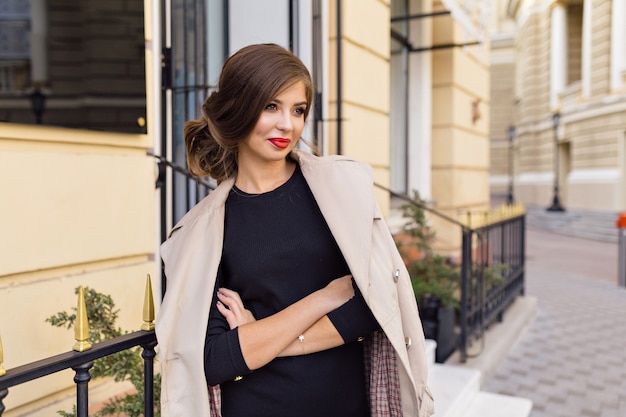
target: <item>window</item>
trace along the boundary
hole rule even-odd
[[[30,4],[28,0],[0,0],[0,95],[15,94],[25,91],[30,82],[29,76],[30,54],[29,32],[30,28]]]
[[[145,129],[137,122],[145,116],[145,58],[143,1],[121,0],[116,1],[86,0],[71,2],[60,0],[0,0],[0,121],[31,124],[35,123],[76,128],[137,133]]]
[[[583,5],[579,3],[577,4],[569,4],[567,7],[567,49],[568,53],[567,60],[567,83],[568,85],[581,80],[582,58],[582,39],[583,17]]]

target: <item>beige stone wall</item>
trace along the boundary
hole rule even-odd
[[[592,50],[591,83],[591,99],[603,97],[610,92],[610,54],[611,4],[611,0],[595,0],[593,3],[593,19],[592,40],[593,46]]]
[[[342,55],[342,124],[341,153],[371,164],[374,169],[375,181],[384,186],[389,186],[390,132],[389,120],[390,100],[390,14],[389,0],[343,0],[342,5],[342,35],[341,39]],[[335,119],[337,98],[337,63],[336,2],[332,0],[329,3],[329,46],[328,51],[329,73],[329,114],[331,119]],[[330,153],[337,153],[337,121],[331,121],[328,125]],[[377,190],[381,207],[384,213],[388,213],[389,203],[389,194]]]
[[[517,102],[515,164],[515,196],[517,200],[527,203],[540,204],[547,204],[553,185],[551,174],[553,165],[554,136],[550,116],[549,102],[550,82],[550,8],[535,10],[527,16],[518,30],[516,38],[516,98]]]
[[[0,123],[0,193],[2,197],[0,223],[4,238],[0,242],[0,251],[3,255],[0,265],[0,329],[4,350],[4,365],[7,369],[70,350],[74,343],[72,330],[54,328],[45,322],[46,318],[62,310],[71,311],[78,301],[73,289],[82,284],[111,295],[120,311],[118,325],[125,330],[138,330],[142,322],[142,307],[146,275],[155,276],[154,250],[155,246],[155,162],[145,153],[152,146],[148,136],[104,133]],[[4,403],[9,409],[55,392],[73,384],[72,377],[62,374],[49,377],[30,385],[13,389]]]
[[[432,170],[432,195],[436,209],[453,218],[461,219],[467,210],[487,208],[489,204],[489,180],[490,146],[488,134],[490,123],[489,45],[478,45],[437,50],[433,52],[433,99]],[[437,232],[437,248],[444,252],[456,253],[460,246],[461,233],[458,226],[432,216],[433,226]],[[433,45],[467,42],[461,26],[448,16],[438,18],[437,24],[433,25]]]
[[[489,127],[490,149],[489,174],[491,205],[496,205],[502,202],[508,193],[511,180],[511,173],[516,173],[513,147],[516,143],[509,140],[509,128],[515,125],[517,115],[516,96],[516,71],[518,70],[515,41],[515,25],[508,12],[508,2],[502,0],[494,1],[494,8],[490,16],[490,120]]]
[[[626,113],[626,105],[614,111],[607,107],[601,114],[592,114],[580,111],[566,127],[566,136],[569,140],[570,146],[570,152],[569,156],[571,168],[567,175],[566,192],[566,203],[572,208],[606,211],[615,211],[622,210],[626,207],[624,169],[626,165],[626,146],[625,148],[626,121],[624,117]]]
[[[626,124],[624,118],[624,113],[619,112],[580,119],[567,124],[566,131],[566,135],[573,138],[571,140],[575,146],[572,152],[572,157],[573,161],[572,166],[572,170],[597,169],[605,169],[619,166],[619,131],[626,129]]]
[[[610,91],[611,2],[606,0],[592,2],[590,69],[590,94],[587,98],[582,95],[583,84],[581,67],[583,63],[582,42],[582,4],[569,4],[568,9],[568,79],[569,85],[561,92],[559,110],[562,116],[557,136],[558,140],[559,182],[562,202],[566,208],[605,211],[617,211],[626,209],[626,94]],[[528,204],[549,205],[553,195],[555,160],[555,133],[552,127],[549,95],[550,55],[550,4],[537,1],[526,3],[517,13],[518,30],[516,34],[516,98],[519,102],[516,122],[518,143],[515,151],[516,171],[516,198]],[[503,154],[493,152],[493,166],[502,165]],[[504,98],[493,98],[501,102]]]
[[[490,185],[490,196],[501,196],[507,193],[508,189],[510,169],[509,153],[512,152],[508,136],[508,128],[514,124],[515,110],[514,88],[515,84],[515,58],[513,49],[512,38],[505,41],[492,42],[491,54],[492,58],[490,69],[490,119],[489,133],[490,139],[490,159],[489,163]],[[500,59],[494,60],[498,55]]]
[[[509,174],[509,157],[510,147],[508,135],[508,128],[514,124],[514,112],[515,108],[514,97],[515,64],[513,62],[492,63],[490,69],[490,103],[498,103],[490,107],[490,126],[489,130],[490,142],[490,177],[499,179],[491,186],[491,193],[502,193],[506,187],[505,181]]]

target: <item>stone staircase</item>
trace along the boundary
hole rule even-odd
[[[426,340],[426,347],[429,370],[429,386],[435,398],[435,405],[436,411],[433,417],[529,417],[532,407],[532,402],[528,399],[497,394],[480,391],[481,379],[481,372],[474,369],[451,365],[435,363],[435,355],[436,341]]]
[[[616,220],[619,214],[611,212],[596,212],[576,210],[567,210],[564,212],[547,212],[544,207],[532,206],[526,206],[526,227],[530,229],[548,231],[564,235],[613,243],[617,243],[618,239],[618,230],[616,226]]]

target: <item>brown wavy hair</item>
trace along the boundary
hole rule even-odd
[[[227,59],[222,69],[218,84],[218,89],[207,97],[202,107],[202,118],[185,122],[184,133],[188,167],[193,176],[200,177],[212,177],[219,183],[235,174],[237,170],[237,158],[238,144],[250,134],[265,107],[282,91],[299,81],[304,82],[307,105],[304,117],[308,116],[313,97],[313,89],[310,73],[298,57],[288,50],[275,44],[257,44],[244,47]]]

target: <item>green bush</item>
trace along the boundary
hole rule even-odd
[[[128,417],[138,417],[143,415],[144,401],[143,371],[144,367],[140,347],[136,347],[96,360],[91,371],[92,378],[103,377],[113,377],[115,381],[130,381],[135,388],[137,392],[111,399],[105,403],[102,409],[96,413],[93,417],[110,416],[117,416],[121,413]],[[105,295],[85,286],[84,294],[89,326],[89,339],[90,343],[96,343],[128,333],[116,326],[119,310],[115,310],[115,304],[110,295]],[[74,313],[70,314],[64,311],[45,319],[51,326],[73,328],[76,317],[76,308],[73,308]],[[161,381],[160,374],[154,374],[154,385],[155,417],[160,417],[160,389]],[[73,412],[57,411],[63,417],[76,417],[76,410],[74,406]],[[80,288],[76,288],[74,293],[78,294]]]
[[[418,259],[408,261],[407,265],[416,299],[419,305],[425,298],[434,297],[440,300],[442,306],[459,308],[460,270],[447,258],[434,252],[432,245],[436,235],[427,221],[424,208],[425,202],[415,190],[412,198],[417,204],[408,203],[402,206],[403,215],[406,220],[404,230],[411,238],[410,242],[398,245],[401,252],[409,245],[413,245],[419,254]]]
[[[416,299],[419,305],[427,298],[436,298],[440,300],[442,307],[451,307],[458,309],[460,305],[461,264],[434,252],[432,246],[435,238],[435,234],[427,220],[425,213],[425,201],[421,199],[418,192],[415,190],[412,198],[417,204],[408,203],[402,206],[403,215],[406,220],[404,230],[412,239],[407,243],[397,243],[401,253],[411,245],[418,251],[419,257],[415,260],[408,261],[407,265]],[[480,268],[476,265],[472,265],[472,272],[475,276],[482,273],[484,286],[486,290],[500,284],[504,281],[503,273],[508,269],[508,265],[500,264],[493,264],[488,266]]]

